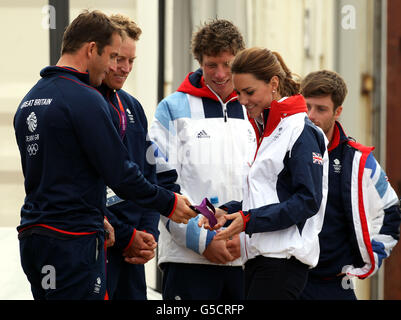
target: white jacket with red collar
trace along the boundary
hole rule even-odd
[[[317,264],[319,256],[319,244],[318,235],[322,226],[327,198],[328,182],[328,165],[327,140],[322,130],[314,125],[307,117],[305,99],[300,95],[295,95],[281,100],[272,102],[263,134],[260,138],[257,150],[253,162],[248,168],[248,173],[244,182],[242,210],[249,216],[245,231],[247,235],[246,250],[246,259],[251,259],[259,255],[277,258],[289,258],[293,256],[303,263],[312,267]]]

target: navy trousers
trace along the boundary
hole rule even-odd
[[[147,289],[144,265],[140,264],[132,264],[125,262],[121,251],[110,246],[107,251],[107,290],[110,300],[147,300]]]
[[[301,296],[301,300],[357,300],[355,293],[350,283],[350,280],[345,278],[340,277],[336,277],[329,279],[320,279],[310,276],[304,289]]]
[[[21,265],[31,285],[31,290],[35,300],[104,300],[106,291],[105,270],[104,240],[103,237],[96,234],[77,236],[63,239],[41,234],[32,233],[32,234],[20,238],[20,245]]]

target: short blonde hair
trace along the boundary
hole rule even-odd
[[[121,14],[114,14],[110,16],[111,21],[121,27],[128,37],[132,38],[133,40],[138,41],[140,36],[142,33],[142,31],[135,22],[128,17]]]

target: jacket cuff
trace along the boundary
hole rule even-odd
[[[137,230],[134,228],[130,239],[128,245],[122,250],[125,251],[132,245],[132,244],[134,240],[136,233]]]
[[[174,200],[174,204],[172,209],[170,213],[167,217],[170,219],[173,214],[175,211],[177,204],[178,198],[176,193],[174,193],[174,198],[175,196]]]
[[[246,229],[247,223],[249,222],[250,218],[251,215],[249,211],[247,212],[246,210],[245,212],[241,210],[238,212],[240,212],[243,220],[243,230],[241,231],[245,231]]]
[[[242,208],[242,202],[236,201],[231,201],[229,202],[228,202],[219,207],[221,209],[228,212],[228,214],[234,213],[240,211]]]

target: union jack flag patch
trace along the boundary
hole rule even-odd
[[[323,163],[323,159],[320,153],[318,153],[312,152],[313,163],[319,164],[322,165]]]

